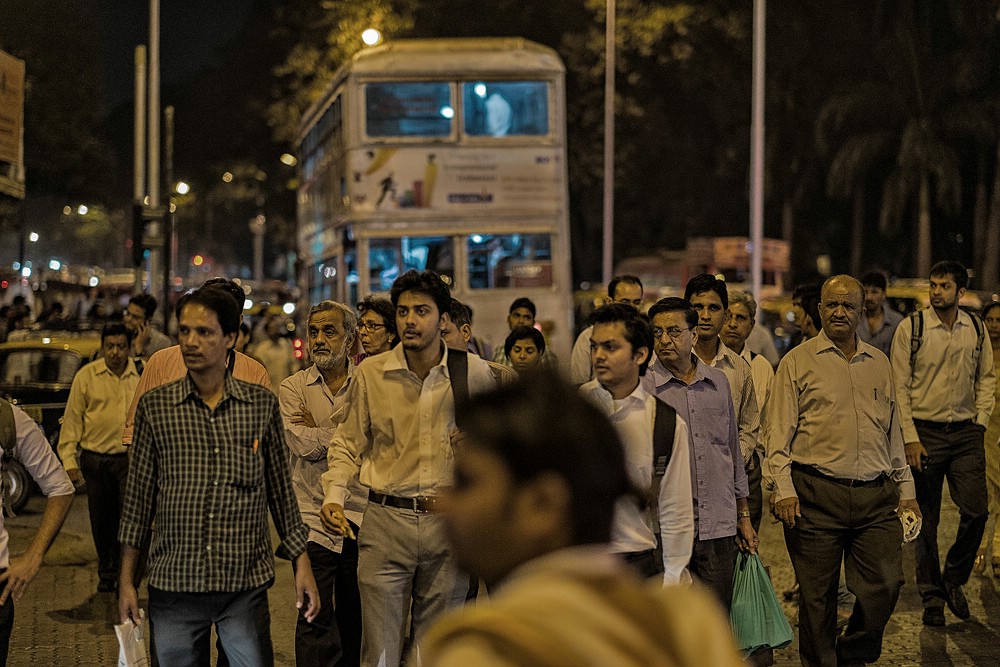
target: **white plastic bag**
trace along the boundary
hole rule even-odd
[[[118,667],[149,667],[150,663],[149,656],[144,637],[146,624],[136,626],[130,618],[126,623],[114,625],[120,648],[118,662]],[[140,609],[140,621],[144,615]]]

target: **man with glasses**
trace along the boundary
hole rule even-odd
[[[571,355],[571,367],[570,376],[572,384],[583,384],[593,379],[592,362],[590,352],[590,343],[593,330],[593,326],[588,326],[579,335],[574,345]],[[630,305],[640,311],[643,299],[643,285],[638,277],[630,275],[621,275],[613,278],[608,285],[608,297],[611,302]]]
[[[687,300],[671,297],[659,301],[650,308],[649,317],[653,328],[655,360],[642,380],[646,389],[670,405],[689,426],[695,529],[695,537],[689,569],[691,574],[712,590],[727,610],[731,603],[737,541],[741,550],[756,552],[759,539],[752,525],[748,501],[748,483],[739,446],[735,412],[725,374],[701,361],[692,351],[697,339],[698,315]]]

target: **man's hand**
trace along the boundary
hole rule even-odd
[[[83,482],[83,477],[81,471],[78,469],[69,469],[66,471],[70,480],[75,487],[79,487]]]
[[[912,510],[918,518],[922,518],[922,514],[920,510],[919,505],[916,499],[910,499],[906,500],[900,500],[899,505],[896,509],[897,515],[901,515],[908,510]]]
[[[20,600],[28,586],[37,574],[42,562],[41,558],[26,554],[20,557],[11,559],[7,571],[0,575],[0,584],[6,583],[6,587],[0,597],[0,605],[4,604],[9,596],[16,602]]]
[[[306,408],[304,404],[300,404],[300,411],[291,417],[290,422],[295,425],[301,425],[310,428],[315,428],[317,425],[311,414]]]
[[[120,576],[118,587],[119,607],[120,623],[125,624],[130,618],[138,627],[142,619],[138,602],[137,591],[131,580],[125,581]]]
[[[319,613],[321,605],[318,594],[318,589],[316,584],[307,552],[303,551],[296,559],[295,577],[296,599],[296,608],[302,612],[306,621],[311,623]]]
[[[908,465],[913,469],[922,472],[923,461],[928,457],[927,451],[919,440],[917,441],[905,443],[905,457]]]
[[[775,502],[772,510],[775,517],[790,528],[795,527],[795,519],[801,516],[798,497],[789,497]]]
[[[756,553],[759,545],[759,538],[756,532],[753,528],[749,517],[742,517],[738,519],[737,530],[737,535],[738,545],[741,551],[751,553]]]
[[[347,535],[349,531],[349,525],[345,516],[342,505],[334,503],[323,505],[320,514],[321,522],[324,528],[338,535]]]
[[[450,443],[453,451],[458,451],[464,443],[466,439],[465,433],[456,427],[451,430],[449,434]]]

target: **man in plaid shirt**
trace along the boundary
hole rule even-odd
[[[179,343],[189,373],[182,379],[155,389],[143,396],[137,408],[128,480],[119,536],[123,548],[119,580],[119,609],[122,622],[129,618],[138,623],[140,617],[133,577],[140,546],[156,521],[149,561],[149,612],[157,630],[156,653],[161,665],[208,665],[207,644],[201,640],[215,625],[225,652],[234,664],[265,664],[271,661],[270,633],[259,631],[258,620],[267,613],[267,590],[275,576],[267,516],[268,507],[281,541],[277,554],[296,561],[296,602],[311,622],[320,608],[306,545],[308,531],[300,517],[291,486],[283,428],[275,395],[263,388],[233,379],[226,366],[228,350],[235,344],[240,314],[235,301],[225,292],[209,287],[185,296],[179,306]]]

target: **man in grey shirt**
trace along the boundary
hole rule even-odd
[[[885,275],[876,271],[865,275],[861,281],[865,291],[865,316],[861,318],[858,330],[858,338],[879,349],[888,357],[894,333],[903,316],[889,306],[886,300],[887,281]]]

